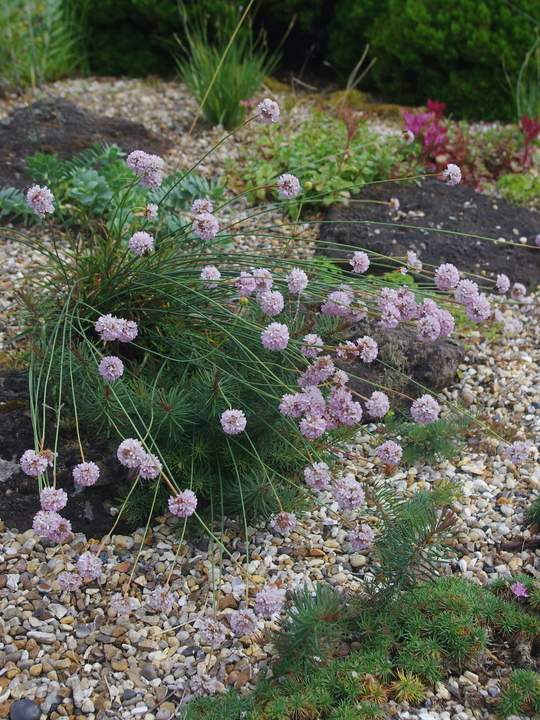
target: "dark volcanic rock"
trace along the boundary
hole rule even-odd
[[[115,143],[128,153],[137,149],[160,155],[166,152],[172,144],[169,140],[148,130],[141,124],[118,118],[100,117],[84,110],[68,100],[51,97],[34,103],[29,107],[16,109],[8,118],[0,121],[0,187],[13,186],[24,189],[31,185],[31,176],[24,172],[25,159],[40,151],[49,154],[57,153],[62,159],[69,159],[97,142]]]
[[[343,267],[349,270],[348,260],[352,251],[339,247],[347,245],[402,259],[408,250],[414,250],[426,265],[437,266],[442,263],[453,263],[460,271],[479,274],[484,270],[489,278],[501,273],[507,274],[513,282],[517,281],[535,287],[540,284],[540,248],[536,247],[534,239],[540,232],[540,213],[531,209],[515,206],[503,200],[484,195],[462,185],[451,187],[436,179],[426,179],[419,184],[385,183],[366,187],[349,206],[332,208],[321,227],[320,238],[321,253],[343,261]],[[376,273],[400,266],[403,261],[381,260],[379,267],[371,267]],[[400,200],[400,210],[396,213],[389,210],[388,202],[391,196]],[[503,239],[507,242],[493,242],[483,238]],[[526,244],[519,243],[522,236],[528,240]],[[494,287],[492,283],[485,283],[486,289]]]
[[[348,386],[365,397],[370,396],[373,391],[380,389],[369,383],[375,383],[396,392],[387,392],[392,406],[397,407],[411,404],[403,395],[415,399],[426,392],[425,388],[438,393],[453,382],[457,369],[465,354],[464,349],[456,342],[446,337],[430,343],[424,343],[417,340],[413,330],[403,326],[384,331],[373,318],[368,318],[353,327],[350,334],[351,340],[368,334],[377,341],[379,349],[378,357],[372,364],[366,364],[359,360],[349,363],[335,361],[335,364],[350,375]]]

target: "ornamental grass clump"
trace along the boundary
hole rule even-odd
[[[399,434],[385,433],[393,391],[376,385],[368,397],[353,391],[350,381],[357,368],[376,362],[378,343],[356,325],[368,316],[386,330],[405,323],[416,330],[419,341],[428,342],[452,332],[451,309],[463,305],[472,324],[489,318],[491,306],[475,284],[449,265],[433,270],[414,268],[425,281],[411,289],[388,282],[409,272],[407,264],[381,279],[366,275],[371,260],[369,254],[351,250],[351,273],[341,276],[316,258],[296,259],[287,251],[292,235],[278,257],[228,251],[222,239],[235,236],[218,193],[189,199],[191,214],[174,212],[169,199],[195,181],[193,171],[164,178],[164,160],[140,150],[128,155],[124,170],[109,181],[104,170],[99,192],[107,201],[88,210],[87,224],[69,222],[69,208],[44,186],[30,193],[29,207],[49,225],[50,245],[19,237],[48,260],[22,297],[31,340],[30,387],[35,443],[21,458],[21,470],[36,479],[42,507],[34,520],[35,533],[61,543],[71,537],[71,523],[60,515],[70,497],[56,485],[60,424],[70,422],[77,434],[81,460],[72,469],[73,483],[87,488],[99,481],[100,466],[85,456],[81,432],[108,435],[130,489],[119,502],[119,516],[148,528],[154,514],[168,512],[178,520],[180,542],[193,521],[211,535],[214,521],[229,515],[240,516],[248,538],[248,521],[265,521],[273,532],[286,537],[296,529],[303,508],[320,503],[346,526],[352,550],[372,549],[381,572],[368,592],[387,604],[427,574],[434,574],[445,551],[441,543],[455,520],[449,507],[458,490],[451,483],[406,499],[395,497],[382,476],[393,473],[405,450]],[[250,635],[264,627],[263,620],[279,613],[286,591],[279,583],[258,587],[234,555],[230,556],[246,597],[226,619],[217,619],[217,605],[201,627],[201,641],[218,646],[224,637]],[[367,410],[378,423],[370,428],[379,457],[362,458],[382,474],[370,485],[343,471],[343,458],[354,457],[350,445]],[[421,388],[409,411],[399,410],[411,428],[416,428],[428,449],[431,427],[446,422],[446,402]],[[73,592],[84,581],[105,581],[104,541],[82,551],[74,567],[58,576],[59,588]],[[170,613],[178,598],[169,587],[170,574],[143,597],[155,612]],[[269,185],[285,207],[303,193],[299,179],[288,173]],[[279,118],[279,106],[265,98],[250,121],[272,126]],[[127,584],[110,607],[123,616],[135,608]],[[220,684],[210,677],[192,691],[217,692]],[[46,447],[47,423],[54,412],[53,448]],[[518,445],[508,452],[525,462],[525,449]],[[446,178],[451,185],[459,175],[450,166]],[[65,198],[71,195],[64,174],[61,185]],[[213,539],[227,553],[219,537]]]

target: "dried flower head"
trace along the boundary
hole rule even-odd
[[[146,603],[153,609],[168,615],[171,611],[175,600],[175,595],[165,587],[157,586],[151,593]]]
[[[151,221],[155,220],[157,217],[159,208],[157,204],[152,203],[148,203],[145,208],[143,213],[146,218]]]
[[[57,581],[59,586],[61,590],[69,592],[78,590],[83,582],[83,578],[77,573],[65,571],[58,575]]]
[[[391,211],[396,212],[398,211],[400,207],[400,203],[399,199],[395,198],[390,198],[389,202],[389,206]]]
[[[45,218],[46,213],[54,213],[54,208],[53,203],[54,197],[48,186],[41,187],[38,185],[33,185],[27,192],[26,196],[29,207],[41,218]]]
[[[511,298],[516,301],[520,301],[524,299],[527,293],[526,287],[521,283],[514,283],[510,292]]]
[[[225,626],[220,622],[212,618],[206,618],[200,622],[198,629],[199,634],[203,643],[207,645],[218,646],[224,642],[227,631]]]
[[[125,596],[117,592],[112,595],[109,602],[110,608],[118,614],[116,615],[127,615],[139,608],[140,602],[136,598]]]

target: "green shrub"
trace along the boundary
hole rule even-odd
[[[532,46],[535,31],[528,20],[503,3],[483,1],[473,3],[469,0],[444,0],[434,3],[429,0],[387,0],[383,2],[354,2],[338,0],[330,31],[328,59],[346,77],[358,59],[358,48],[369,42],[377,61],[366,81],[390,101],[410,105],[421,105],[430,97],[446,103],[456,118],[512,119],[515,113],[514,100],[507,87],[505,72],[514,80],[523,62],[526,49]],[[520,9],[534,16],[538,9],[536,0],[523,0]]]

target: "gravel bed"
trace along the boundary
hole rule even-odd
[[[56,578],[63,569],[71,570],[88,539],[78,534],[62,550],[23,527],[0,531],[0,716],[6,716],[13,701],[24,697],[41,705],[41,720],[63,717],[92,720],[115,717],[166,720],[211,677],[218,691],[230,687],[249,694],[260,672],[269,668],[275,652],[270,640],[275,619],[259,623],[259,631],[248,638],[229,637],[217,650],[203,644],[197,628],[202,618],[213,615],[213,602],[220,620],[245,603],[244,578],[226,552],[206,539],[178,546],[175,533],[176,517],[156,517],[149,538],[141,528],[130,536],[105,537],[99,551],[108,574],[73,593],[60,592]],[[524,512],[540,491],[540,470],[536,445],[529,461],[519,468],[502,458],[505,442],[492,438],[468,448],[457,462],[416,466],[400,471],[387,480],[399,493],[408,493],[452,476],[462,482],[465,496],[453,506],[459,518],[453,541],[458,555],[441,572],[461,575],[486,585],[492,579],[524,572],[540,578],[540,551],[500,551],[500,541],[531,538]],[[463,401],[471,413],[503,430],[514,427],[512,439],[536,439],[540,426],[540,353],[537,297],[533,295],[526,304],[508,306],[504,311],[507,332],[487,341],[479,330],[460,339],[468,349],[459,381],[446,391],[449,401]],[[289,589],[323,580],[355,593],[371,570],[369,553],[350,552],[345,525],[330,512],[338,508],[330,494],[320,493],[326,506],[305,514],[296,529],[284,539],[260,527],[249,528],[249,572],[259,588],[269,581]],[[182,134],[195,113],[195,104],[180,83],[145,84],[135,80],[56,82],[46,91],[69,98],[96,113],[134,117],[156,132],[174,134],[178,141],[169,159],[187,167],[210,141],[219,137],[219,130],[205,130],[205,138],[188,138]],[[481,686],[477,674],[468,672],[437,687],[424,710],[411,710],[406,703],[389,706],[394,716],[424,720],[464,720],[493,717],[487,709],[476,707],[479,696],[495,696],[499,691],[496,681]],[[15,240],[0,243],[0,262],[5,266],[0,285],[0,310],[8,307],[27,275],[41,260]],[[152,589],[169,575],[177,599],[171,615],[155,614],[144,601]],[[107,600],[132,578],[129,592],[143,603],[130,617],[116,617]],[[240,563],[246,555],[244,532],[231,520],[220,541]],[[370,460],[347,461],[342,469],[369,484],[380,476]],[[261,247],[246,219],[246,234],[237,242],[266,254],[281,247],[279,237]],[[315,235],[312,225],[300,226],[297,252],[310,252]],[[370,437],[363,431],[357,436],[353,450],[368,459],[374,455]],[[16,327],[10,313],[0,316],[0,340],[7,344]],[[219,151],[216,162],[202,169],[215,173],[221,159],[234,152],[234,140]],[[240,201],[231,210],[240,221],[249,211]],[[374,523],[376,519],[346,510],[345,517]],[[285,221],[277,209],[271,213],[272,224]],[[0,103],[0,115],[9,111],[15,101]]]

